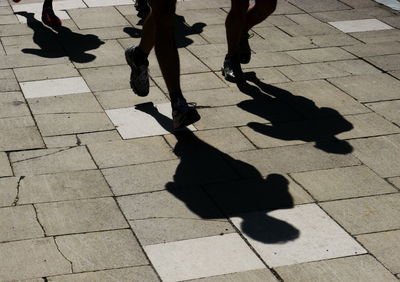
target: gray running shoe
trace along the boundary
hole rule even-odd
[[[174,128],[175,130],[183,128],[196,122],[200,120],[200,116],[197,111],[196,108],[196,104],[194,103],[188,103],[184,100],[179,100],[176,104],[172,105],[173,129]]]
[[[136,47],[137,46],[131,46],[125,50],[125,57],[128,64],[131,68],[130,83],[130,85],[133,91],[139,96],[143,97],[148,95],[149,91],[149,76],[148,65],[136,65],[133,58],[133,53]]]

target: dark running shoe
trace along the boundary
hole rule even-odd
[[[196,108],[196,104],[194,103],[188,103],[184,100],[178,100],[178,102],[172,105],[173,129],[174,128],[175,130],[183,128],[196,122],[200,120],[200,116],[197,111]]]
[[[251,49],[249,45],[249,38],[253,37],[251,36],[247,33],[241,38],[239,45],[240,43],[240,63],[242,64],[246,64],[250,62],[251,56]]]
[[[61,20],[56,16],[52,8],[43,8],[42,13],[42,22],[46,25],[50,27],[55,28],[60,27],[62,24]]]
[[[149,79],[148,64],[138,65],[135,64],[134,60],[133,55],[135,48],[138,48],[135,46],[131,46],[125,50],[125,57],[128,64],[131,68],[130,83],[130,85],[133,91],[139,96],[143,97],[148,95],[149,91]],[[145,60],[147,63],[147,57]]]
[[[243,72],[241,68],[239,60],[225,57],[224,63],[223,64],[222,73],[227,81],[232,82],[238,82],[242,80],[243,78]]]

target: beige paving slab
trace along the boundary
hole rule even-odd
[[[375,137],[364,139],[357,139],[349,141],[354,150],[353,154],[365,164],[382,177],[392,177],[400,175],[400,166],[398,160],[400,152],[399,149],[400,135],[392,135],[394,136],[379,137]]]
[[[399,217],[399,211],[398,207],[400,199],[400,193],[386,195],[376,196],[354,199],[326,202],[321,204],[322,208],[352,235],[389,230],[398,229],[400,224]]]
[[[74,147],[76,148],[64,149],[47,149],[34,151],[34,155],[30,151],[24,152],[23,151],[19,152],[11,153],[10,157],[15,175],[21,175],[44,174],[70,171],[74,171],[90,169],[97,169],[87,150],[83,147]]]
[[[153,269],[149,266],[140,266],[136,267],[130,267],[117,269],[113,269],[101,271],[89,272],[67,275],[47,277],[49,282],[68,282],[81,281],[87,282],[91,281],[102,282],[114,281],[127,282],[139,282],[143,281],[154,282],[159,281],[159,280]]]
[[[389,42],[398,41],[400,37],[400,31],[397,29],[390,29],[388,30],[371,31],[367,32],[352,33],[351,35],[361,41],[365,43],[372,43]]]
[[[352,45],[358,44],[361,42],[348,35],[343,33],[344,34],[334,34],[316,35],[312,35],[307,37],[310,38],[314,44],[320,47],[332,47]]]
[[[285,76],[274,68],[251,68],[245,70],[245,73],[250,72],[255,72],[258,78],[263,82],[269,84],[282,83],[286,82],[290,82],[290,80]],[[220,74],[222,78],[222,73],[217,73]]]
[[[110,131],[96,132],[92,133],[78,134],[77,137],[81,145],[84,145],[94,143],[99,143],[113,141],[121,141],[122,139],[121,137],[116,130],[112,130]]]
[[[347,51],[360,57],[367,57],[381,55],[387,55],[394,54],[398,53],[398,51],[400,47],[400,43],[395,41],[393,42],[378,43],[364,44],[357,44],[357,45],[342,47]]]
[[[93,28],[85,29],[85,33],[90,34],[92,34],[98,37],[98,39],[102,40],[123,39],[130,39],[130,35],[128,33],[124,32],[124,28],[121,28],[121,26],[117,26],[115,27],[111,27]],[[133,6],[132,9],[134,9]]]
[[[352,59],[357,58],[340,48],[331,47],[329,48],[322,48],[306,50],[298,51],[291,51],[286,53],[302,63],[324,62],[329,61],[341,60]]]
[[[393,71],[389,72],[391,75],[398,79],[400,79],[400,71]]]
[[[305,1],[297,0],[293,0],[295,1],[291,1],[291,3],[303,10],[310,12],[328,11],[333,10],[346,10],[350,7],[338,1],[336,1],[324,0],[317,3],[311,0],[303,0]]]
[[[375,233],[357,236],[356,239],[367,249],[387,268],[393,273],[398,273],[400,270],[400,259],[398,256],[400,245],[398,244],[400,237],[400,230],[384,232]]]
[[[85,3],[90,7],[96,7],[120,5],[124,5],[131,4],[129,1],[125,0],[113,0],[106,3],[102,2],[104,1],[94,0],[85,0]]]
[[[379,68],[384,70],[385,71],[399,70],[400,68],[400,54],[395,54],[393,55],[387,55],[371,57],[366,58],[367,61]]]
[[[50,203],[36,204],[35,206],[38,212],[38,218],[45,230],[47,235],[56,235],[78,233],[125,228],[128,226],[113,198],[107,198],[89,199]]]
[[[0,36],[12,36],[17,35],[32,34],[33,32],[27,25],[23,24],[10,24],[6,25],[1,25],[0,28]]]
[[[69,113],[67,114],[50,114],[36,115],[35,119],[41,132],[43,136],[50,136],[81,133],[109,130],[116,129],[105,113]]]
[[[400,189],[400,177],[395,177],[393,178],[389,178],[388,181],[394,185],[396,187]]]
[[[200,106],[211,106],[215,107],[222,106],[227,106],[239,104],[239,103],[248,99],[248,96],[244,95],[240,90],[235,87],[228,87],[226,88],[213,89],[209,89],[194,91],[188,91],[184,93],[185,96],[188,101],[194,101]]]
[[[79,75],[77,71],[71,63],[64,63],[66,64],[51,65],[47,66],[31,67],[18,68],[14,69],[15,74],[19,82],[31,81],[51,79],[70,77],[75,77]]]
[[[268,52],[285,51],[305,49],[316,48],[317,46],[306,36],[298,36],[294,37],[286,36],[282,37],[280,36],[274,37],[276,36],[268,36],[265,38],[274,38],[274,40],[256,40],[250,41],[251,49],[256,52]]]
[[[34,209],[32,205],[27,205],[23,206],[18,206],[2,208],[0,210],[0,220],[2,228],[0,232],[0,242],[14,241],[26,239],[30,239],[35,238],[44,237],[44,233],[36,218],[36,214]]]
[[[78,141],[76,135],[64,135],[60,136],[57,136],[43,137],[43,139],[46,145],[46,148],[50,149],[59,148],[71,147],[78,146]]]
[[[389,9],[382,8],[378,6],[375,1],[361,1],[365,4],[371,3],[369,6],[360,7],[343,11],[333,11],[335,10],[325,12],[313,13],[312,15],[317,18],[325,22],[347,21],[356,20],[376,19],[379,18],[392,15]],[[347,0],[347,5],[351,6],[358,3],[351,3]],[[358,23],[355,21],[354,25]]]
[[[11,206],[14,202],[16,198],[17,194],[17,190],[19,178],[17,177],[5,177],[0,179],[0,207],[7,206]]]
[[[60,173],[35,176],[27,176],[20,181],[19,192],[19,204],[48,202],[83,199],[90,198],[113,196],[100,171],[94,170],[88,170],[86,171],[81,171]]]
[[[236,282],[245,281],[264,282],[262,281],[269,282],[278,281],[268,269],[262,269],[258,270],[254,270],[242,272],[235,273],[203,278],[191,280],[189,281],[198,282],[217,282],[219,281],[224,282]]]
[[[309,64],[278,67],[278,70],[288,77],[294,81],[299,81],[317,79],[323,79],[333,77],[339,77],[348,75],[346,72],[340,70],[333,67],[327,63],[313,63]]]
[[[8,78],[6,79],[0,79],[0,92],[15,91],[20,91],[19,86],[15,78]]]
[[[69,14],[74,21],[80,29],[95,28],[107,27],[118,26],[126,26],[129,24],[124,17],[120,14],[118,12],[114,7],[90,7],[92,8],[80,9],[73,9],[68,11]],[[107,21],[103,20],[107,17]],[[90,19],[90,21],[87,20]]]
[[[111,66],[95,68],[83,69],[80,70],[81,74],[91,90],[95,92],[98,91],[116,90],[123,89],[130,89],[129,79],[130,75],[130,69],[128,65],[125,64],[120,66]]]
[[[396,278],[388,271],[374,258],[368,255],[364,255],[360,256],[356,256],[345,258],[341,258],[301,264],[280,267],[276,269],[279,275],[286,281],[365,281],[376,281],[380,280],[385,281],[396,281]]]
[[[97,101],[93,94],[89,93],[83,93],[81,94],[74,94],[58,96],[48,97],[44,97],[28,99],[28,102],[31,110],[34,115],[43,114],[49,114],[72,113],[102,113],[103,109]]]
[[[339,33],[339,31],[331,26],[325,23],[321,23],[317,24],[297,25],[281,26],[282,30],[292,36],[304,36],[317,35],[334,34]]]
[[[2,41],[5,51],[8,55],[15,54],[39,54],[45,57],[51,56],[51,53],[55,54],[55,57],[66,55],[57,37],[57,34],[43,27],[40,29],[38,26],[37,30],[40,30],[44,34],[43,38],[34,35],[34,40],[32,35],[23,35],[6,37],[2,38]],[[45,43],[43,42],[48,41]]]
[[[237,234],[228,234],[228,235],[203,238],[163,244],[146,246],[145,250],[151,261],[164,281],[178,281],[203,277],[257,269],[261,269],[265,267],[261,262]],[[224,253],[225,260],[220,260],[219,255]]]
[[[67,274],[72,272],[71,265],[58,250],[53,238],[40,238],[42,239],[25,240],[16,242],[12,242],[0,244],[0,250],[2,254],[0,262],[0,279],[4,281],[24,279],[35,277],[43,277],[62,274]]]
[[[33,66],[37,66],[48,65],[68,63],[68,62],[66,58],[46,58],[28,54],[10,54],[12,55],[0,56],[0,69],[11,68],[26,67]]]
[[[90,233],[71,235],[56,237],[56,241],[60,249],[66,258],[72,262],[72,267],[74,271],[78,272],[100,270],[133,266],[142,266],[149,263],[131,231],[126,229],[122,230]]]
[[[0,152],[0,176],[12,176],[13,174],[8,158],[6,153]]]
[[[374,75],[366,75],[337,78],[329,79],[329,81],[356,99],[362,102],[370,102],[386,100],[398,99],[400,95],[397,90],[400,85],[399,81],[391,77],[386,74],[378,74]]]
[[[294,173],[290,175],[319,201],[324,201],[374,195],[397,192],[397,190],[377,175],[366,166],[352,166],[354,167],[337,168],[326,170],[313,171],[300,173]]]
[[[359,59],[355,60],[333,61],[327,63],[333,67],[343,71],[347,73],[347,75],[353,75],[374,74],[379,74],[382,72],[381,71],[370,64],[362,60]]]
[[[29,109],[26,104],[23,96],[21,92],[5,92],[0,94],[0,118],[16,117],[23,116],[29,116],[30,114]]]

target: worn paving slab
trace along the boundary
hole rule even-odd
[[[32,81],[49,79],[53,79],[69,77],[75,77],[79,75],[77,71],[70,62],[63,64],[45,66],[33,67],[16,68],[14,69],[15,75],[19,82]]]
[[[75,9],[69,10],[69,14],[74,21],[80,29],[96,28],[118,26],[126,26],[129,24],[124,17],[120,14],[118,12],[114,7],[94,7],[96,8],[79,9]],[[103,20],[107,17],[107,21]]]
[[[26,116],[30,116],[30,112],[25,102],[25,100],[21,92],[3,92],[0,96],[0,118],[17,117]]]
[[[385,102],[385,101],[381,102],[371,103],[365,105],[390,121],[400,126],[400,100],[395,100],[393,101],[389,101]]]
[[[18,188],[17,190],[19,179],[18,177],[5,177],[0,179],[0,207],[7,206],[11,206],[14,202],[16,198],[18,193]]]
[[[266,269],[262,269],[258,270],[254,270],[222,275],[203,278],[191,280],[188,281],[197,282],[219,282],[217,281],[226,282],[230,281],[235,282],[246,281],[263,282],[261,281],[270,282],[274,282],[278,281],[271,272],[270,270]]]

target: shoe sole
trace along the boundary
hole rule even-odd
[[[135,86],[132,82],[131,80],[130,83],[131,88],[135,94],[141,97],[145,97],[150,93],[148,92],[140,92]],[[129,55],[129,54],[128,50],[125,50],[125,56],[127,64],[130,66],[131,70],[131,77],[134,68],[133,63]]]

